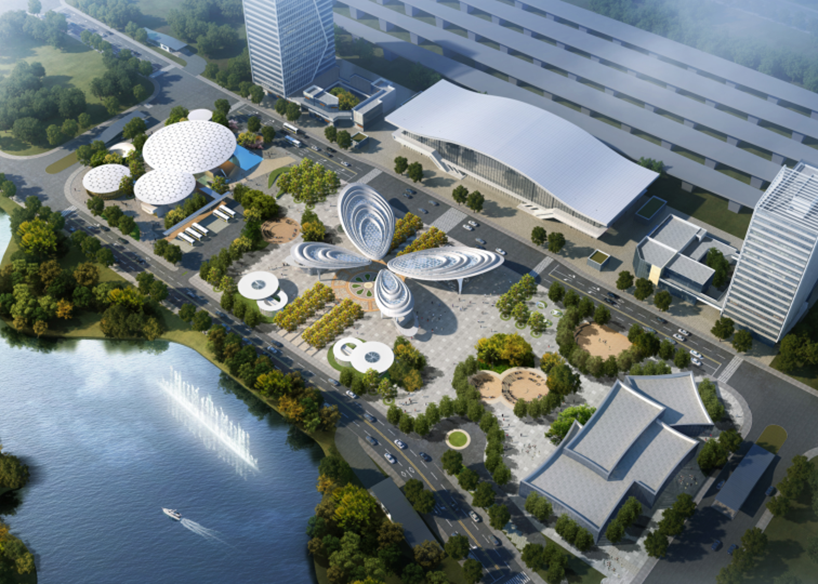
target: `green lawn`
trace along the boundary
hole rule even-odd
[[[744,208],[739,214],[728,210],[728,201],[711,193],[695,187],[691,192],[683,191],[680,180],[669,177],[660,177],[649,187],[648,194],[666,200],[669,206],[740,238],[744,238],[752,216],[752,209]]]
[[[460,447],[466,444],[468,440],[468,438],[466,434],[460,431],[455,431],[448,435],[447,440],[451,445],[456,447]]]
[[[755,443],[776,455],[777,453],[786,441],[788,435],[786,431],[783,427],[776,425],[769,425],[764,430]]]
[[[279,176],[289,171],[291,167],[285,166],[286,167],[281,167],[272,171],[268,176],[268,189],[271,188]]]
[[[42,45],[30,38],[24,37],[0,46],[0,76],[5,76],[18,61],[39,62],[44,66],[46,73],[43,86],[49,88],[59,85],[77,87],[86,93],[87,110],[94,126],[112,117],[103,106],[100,99],[93,96],[90,91],[91,80],[104,74],[106,70],[103,64],[102,55],[71,37],[66,37],[65,47],[62,51],[50,46]],[[0,131],[0,150],[17,155],[33,155],[48,151],[54,148],[47,143],[36,145],[29,145],[13,137],[10,131]],[[146,79],[141,80],[149,96],[153,93],[153,83]],[[60,116],[44,121],[45,126],[55,123],[59,125],[64,121]],[[133,99],[122,103],[121,111],[135,105],[137,100]]]
[[[765,531],[768,539],[768,554],[753,571],[752,577],[744,580],[756,584],[768,584],[784,574],[798,578],[803,584],[816,581],[816,564],[811,560],[806,552],[810,540],[818,536],[818,518],[812,508],[809,489],[805,489],[804,493],[798,498],[786,516],[774,517]],[[812,467],[818,467],[818,459],[811,459]]]
[[[653,197],[637,211],[637,214],[645,219],[651,219],[655,213],[661,209],[666,203],[665,201],[657,197]]]
[[[46,172],[49,174],[56,174],[65,170],[70,167],[78,161],[77,152],[75,151],[46,167]]]

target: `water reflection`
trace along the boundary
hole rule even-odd
[[[258,460],[250,454],[250,441],[248,433],[238,423],[234,423],[221,407],[215,405],[210,394],[205,397],[199,395],[200,390],[183,381],[181,374],[171,367],[170,380],[164,379],[160,380],[160,386],[169,398],[169,409],[174,418],[183,423],[187,429],[203,443],[207,449],[216,452],[219,458],[232,466],[237,474],[246,479],[248,472],[258,472]]]

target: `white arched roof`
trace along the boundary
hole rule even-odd
[[[202,108],[204,109],[196,109],[189,112],[188,117],[188,121],[210,121],[212,117],[213,113],[211,110]]]
[[[88,191],[98,194],[104,194],[113,193],[119,190],[121,181],[123,177],[130,176],[130,169],[126,166],[118,164],[105,164],[91,169],[86,174],[83,178],[83,187]]]
[[[376,304],[383,315],[389,317],[401,318],[411,313],[414,307],[414,299],[412,294],[407,285],[397,276],[388,270],[380,270],[377,276],[374,289],[374,296]]]
[[[138,179],[134,186],[134,196],[141,201],[155,206],[168,205],[178,202],[190,195],[195,188],[196,180],[192,174],[165,170],[151,170]]]
[[[492,270],[503,264],[504,258],[495,252],[467,247],[456,247],[454,248],[435,248],[417,251],[394,258],[388,262],[387,267],[392,271],[399,275],[419,280],[434,281],[444,281],[474,277]]]
[[[262,300],[270,297],[279,289],[279,280],[274,274],[264,271],[255,271],[249,273],[242,277],[237,286],[239,292],[243,297],[253,300]]]
[[[293,262],[302,267],[332,270],[350,269],[370,265],[370,260],[339,246],[317,242],[303,242],[294,245],[291,249],[290,256]]]
[[[219,124],[209,121],[189,120],[172,124],[161,129],[148,138],[143,147],[143,156],[145,163],[154,169],[164,169],[197,174],[214,169],[231,158],[236,148],[236,139],[231,130]]]
[[[343,188],[339,194],[337,207],[339,216],[344,232],[359,251],[371,260],[379,260],[386,256],[390,249],[395,227],[395,219],[391,208],[385,199],[371,187],[362,183],[350,183]]]
[[[446,81],[440,81],[386,117],[386,121],[412,134],[458,145],[488,156],[517,171],[545,189],[567,206],[586,217],[603,225],[608,225],[657,178],[657,174],[626,159],[585,131],[560,117],[530,104],[502,97],[481,94],[460,88]]]

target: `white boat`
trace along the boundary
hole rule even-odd
[[[175,520],[180,521],[182,517],[180,513],[174,509],[162,508],[162,511],[168,516]]]

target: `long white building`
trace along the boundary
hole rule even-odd
[[[813,302],[815,286],[818,281],[818,258],[815,251],[818,246],[818,168],[802,162],[793,168],[783,167],[756,206],[727,296],[722,314],[754,332],[758,336],[775,344],[801,319]]]

